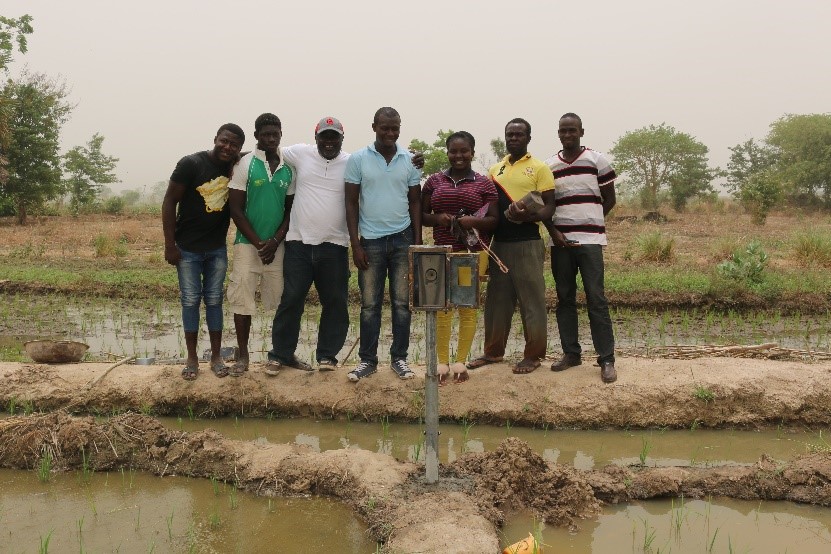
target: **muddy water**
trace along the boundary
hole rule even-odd
[[[831,510],[785,502],[750,502],[720,498],[709,500],[656,500],[616,506],[607,506],[596,519],[580,522],[580,531],[575,533],[563,528],[543,527],[541,533],[546,552],[602,553],[645,552],[671,552],[675,554],[711,552],[725,553],[734,552],[825,554],[831,551]],[[527,536],[536,524],[529,514],[514,514],[501,531],[502,545],[509,545]]]
[[[503,426],[441,424],[440,430],[439,460],[448,464],[465,452],[493,451],[506,436],[513,436],[521,439],[546,460],[586,470],[599,468],[611,463],[624,465],[639,464],[643,452],[646,464],[652,466],[713,466],[728,463],[755,463],[763,453],[778,459],[790,459],[817,446],[831,448],[831,429],[807,431],[670,430],[624,431],[575,431],[532,429]],[[165,426],[176,430],[197,431],[212,427],[228,438],[243,440],[263,440],[273,443],[294,443],[306,445],[317,451],[345,448],[358,448],[388,454],[400,460],[423,461],[423,428],[417,425],[384,421],[372,423],[344,420],[277,419],[273,420],[239,419],[193,420],[186,418],[159,418]]]
[[[8,358],[18,352],[24,339],[35,337],[69,338],[90,344],[90,357],[101,358],[108,353],[117,356],[155,356],[159,359],[177,359],[184,356],[180,309],[176,301],[81,299],[41,295],[4,296],[4,305],[0,307],[0,356]],[[644,350],[657,346],[681,344],[746,344],[775,341],[782,347],[829,352],[831,348],[831,315],[782,315],[776,312],[716,312],[697,309],[663,311],[612,309],[617,342],[620,348]],[[297,355],[306,360],[312,360],[316,341],[319,306],[308,306],[302,320]],[[251,338],[252,359],[259,362],[270,347],[270,333],[273,314],[260,312],[253,318]],[[413,320],[410,359],[416,363],[424,363],[424,314],[416,314]],[[357,336],[358,308],[353,306],[347,342],[339,357],[344,358]],[[509,339],[507,356],[521,355],[523,344],[521,326],[517,323],[515,332]],[[390,335],[389,312],[385,309],[379,352],[383,358],[389,350]],[[559,351],[554,314],[550,313],[548,352]],[[581,343],[588,349],[591,345],[585,310],[581,310]],[[225,345],[235,345],[231,313],[226,313]],[[481,326],[473,342],[473,352],[481,351],[483,339]],[[352,352],[348,363],[356,362],[356,353]],[[202,340],[200,350],[208,347],[207,340]]]
[[[0,470],[0,552],[38,552],[48,539],[48,552],[118,552],[122,553],[173,552],[310,552],[375,553],[376,545],[365,532],[366,527],[349,508],[334,501],[320,498],[262,498],[240,492],[225,484],[180,477],[161,478],[133,472],[91,475],[87,481],[80,472],[54,475],[48,483],[41,483],[33,471]]]

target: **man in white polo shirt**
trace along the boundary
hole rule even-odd
[[[347,305],[349,270],[348,255],[349,236],[347,231],[343,188],[345,168],[350,155],[341,150],[345,131],[340,121],[333,117],[323,117],[315,128],[315,145],[300,144],[282,148],[283,159],[296,170],[296,187],[289,226],[285,241],[284,274],[284,290],[272,327],[272,356],[277,359],[294,359],[299,337],[300,324],[308,292],[313,282],[318,293],[321,309],[317,340],[316,357],[320,371],[333,371],[338,363],[336,356],[344,344],[349,324]]]
[[[556,206],[553,221],[545,222],[551,236],[551,261],[558,300],[556,311],[559,333],[564,356],[551,366],[552,371],[560,371],[582,364],[581,347],[578,341],[578,322],[576,302],[577,274],[581,275],[586,297],[592,339],[603,383],[612,383],[617,379],[614,351],[614,334],[604,287],[604,271],[603,248],[607,243],[605,228],[605,217],[616,203],[614,183],[616,174],[608,159],[601,153],[580,145],[584,132],[580,117],[573,113],[566,113],[559,120],[558,136],[564,149],[546,161],[557,183],[555,194]]]

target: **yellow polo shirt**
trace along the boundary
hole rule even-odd
[[[510,154],[491,167],[489,171],[489,176],[496,186],[498,195],[499,209],[499,222],[493,238],[501,242],[508,242],[539,239],[543,231],[543,223],[512,223],[505,217],[504,212],[511,203],[520,199],[528,193],[533,191],[544,192],[553,190],[555,186],[553,175],[547,164],[528,153],[515,163],[510,164]]]

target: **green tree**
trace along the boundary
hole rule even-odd
[[[778,180],[783,191],[791,200],[803,204],[814,205],[820,202],[825,209],[831,208],[831,114],[806,114],[798,115],[788,114],[772,123],[766,141],[776,154],[777,161],[773,175]]]
[[[103,136],[96,133],[85,146],[77,146],[68,151],[63,158],[64,171],[67,176],[64,180],[64,185],[70,196],[70,205],[74,213],[78,213],[81,207],[92,203],[100,193],[103,185],[116,182],[117,178],[114,172],[118,159],[107,155],[102,152]]]
[[[16,42],[18,51],[24,55],[27,51],[27,35],[33,32],[31,24],[32,18],[28,15],[24,15],[17,19],[0,16],[0,71],[8,74],[8,67],[11,62]],[[9,130],[9,123],[12,111],[12,107],[10,103],[4,96],[0,96],[0,186],[8,179],[6,150],[8,149],[10,137]],[[0,209],[4,211],[8,206],[8,199],[0,198]]]
[[[446,139],[455,131],[451,130],[439,130],[437,133],[437,138],[431,145],[419,139],[412,139],[409,145],[409,150],[419,151],[423,153],[425,161],[422,171],[425,177],[431,175],[444,169],[449,165],[446,153]]]
[[[490,141],[491,150],[498,161],[503,159],[507,154],[507,150],[505,142],[503,138],[495,138]]]
[[[33,28],[31,24],[33,19],[30,15],[26,14],[17,19],[0,16],[0,70],[8,73],[8,67],[12,60],[12,56],[16,43],[18,51],[24,55],[27,51],[27,36],[33,32]]]
[[[619,139],[610,152],[614,157],[616,166],[624,175],[623,190],[640,196],[643,208],[657,211],[659,204],[659,193],[667,191],[676,210],[681,211],[691,197],[713,193],[711,182],[717,170],[708,168],[708,148],[689,134],[677,131],[672,127],[663,123],[628,132]]]
[[[65,101],[68,93],[64,84],[50,79],[41,74],[25,74],[16,80],[9,80],[0,92],[0,99],[10,104],[9,133],[8,148],[5,152],[8,163],[8,178],[0,187],[3,196],[14,205],[18,224],[25,224],[29,210],[39,207],[46,201],[56,197],[62,192],[59,146],[59,134],[73,107]]]
[[[752,138],[742,143],[730,148],[731,153],[725,174],[726,178],[726,187],[742,204],[747,211],[752,215],[754,222],[760,225],[764,223],[769,212],[781,200],[781,186],[772,169],[777,164],[777,155],[774,150],[765,144],[760,144]]]

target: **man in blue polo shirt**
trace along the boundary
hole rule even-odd
[[[401,379],[409,379],[415,376],[407,364],[411,315],[408,305],[408,250],[410,245],[421,243],[420,171],[413,166],[408,152],[397,144],[401,122],[399,113],[391,107],[383,107],[376,112],[372,126],[377,138],[372,144],[352,154],[347,164],[345,175],[346,220],[361,293],[359,365],[347,376],[353,383],[376,372],[378,362],[377,351],[381,322],[381,313],[385,280],[389,277],[393,340],[390,349],[391,367]]]

